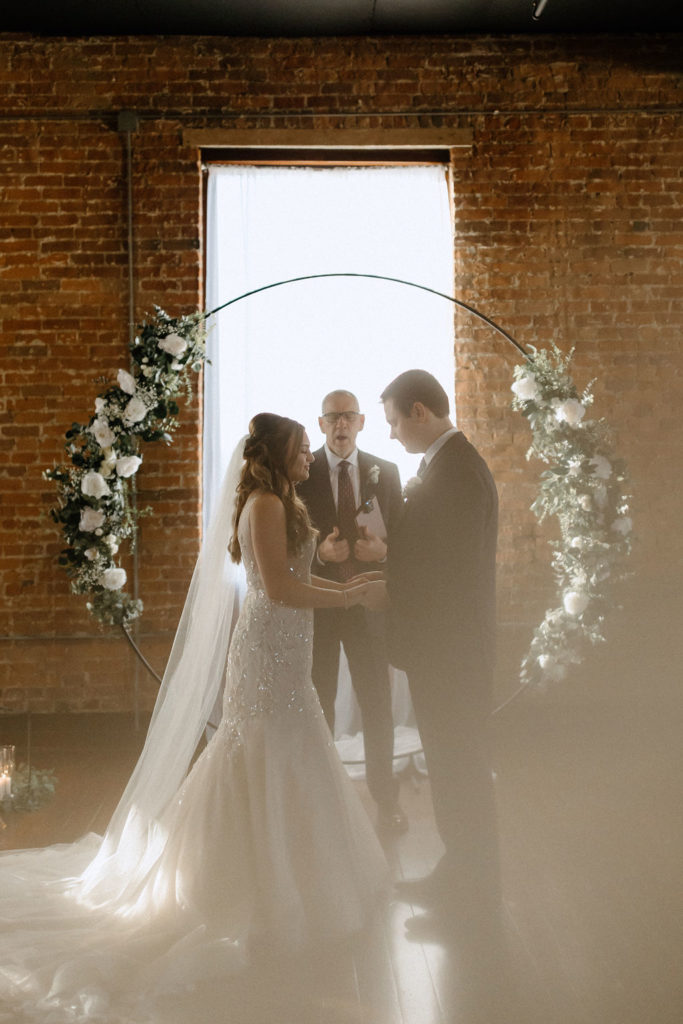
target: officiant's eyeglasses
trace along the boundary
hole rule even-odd
[[[327,422],[331,424],[335,424],[342,418],[349,424],[353,424],[361,414],[356,411],[347,411],[343,412],[333,412],[323,413],[322,418]]]

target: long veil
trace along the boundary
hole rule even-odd
[[[0,1021],[39,1020],[41,1024],[115,1019],[108,1015],[110,999],[130,1000],[151,993],[157,983],[182,985],[184,968],[190,976],[235,961],[234,951],[210,941],[202,925],[175,920],[172,885],[166,902],[136,903],[138,895],[155,875],[154,866],[165,845],[164,815],[184,779],[223,680],[236,592],[237,568],[231,563],[227,550],[242,459],[243,439],[230,460],[216,514],[204,538],[142,753],[103,838],[90,833],[74,843],[0,853]]]
[[[213,708],[223,679],[237,587],[237,569],[230,559],[227,548],[231,533],[236,490],[243,461],[244,437],[233,452],[223,483],[216,513],[204,539],[156,702],[142,753],[110,822],[97,855],[80,878],[81,893],[92,905],[115,900],[131,883],[131,872],[146,871],[159,846],[158,819],[182,781]]]

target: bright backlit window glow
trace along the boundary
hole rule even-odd
[[[419,366],[434,373],[453,397],[453,304],[417,289],[386,282],[335,278],[291,284],[245,299],[211,319],[207,355],[212,365],[206,366],[204,447],[205,511],[209,513],[231,451],[255,412],[270,411],[296,418],[305,424],[314,450],[323,443],[317,420],[322,396],[334,388],[346,388],[356,393],[367,421],[358,446],[399,464],[402,480],[414,474],[419,457],[405,454],[399,443],[391,440],[379,396],[384,387],[401,371]],[[209,174],[207,241],[207,308],[211,309],[250,290],[285,279],[311,274],[347,272],[381,274],[414,282],[453,295],[453,239],[444,166],[348,168],[213,166]]]

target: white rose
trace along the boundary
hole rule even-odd
[[[403,490],[403,496],[407,498],[422,485],[422,478],[418,476],[413,476],[406,481]]]
[[[84,551],[85,556],[88,560],[93,561],[96,559],[98,552],[96,548],[89,548]]]
[[[375,464],[370,469],[368,473],[367,480],[369,484],[375,485],[378,483],[380,475],[380,470],[379,466]]]
[[[180,357],[185,351],[187,347],[187,342],[176,333],[171,333],[166,337],[158,341],[158,347],[176,358]]]
[[[102,526],[105,520],[105,515],[101,510],[97,510],[87,507],[82,510],[78,528],[82,532],[94,532]]]
[[[611,528],[625,537],[632,531],[632,519],[627,516],[620,516],[611,524]]]
[[[575,536],[570,542],[570,546],[572,549],[583,550],[586,546],[586,538],[579,536]]]
[[[589,604],[589,597],[584,593],[576,591],[568,591],[564,596],[563,600],[564,608],[569,615],[578,616],[582,614]]]
[[[111,448],[104,449],[104,458],[100,464],[99,471],[104,478],[108,478],[114,469],[118,457],[116,451]]]
[[[95,409],[98,414],[105,410],[107,404],[104,398],[98,396],[95,400]]]
[[[175,360],[171,365],[171,369],[175,371],[179,371],[183,369],[183,364],[179,363]]]
[[[124,423],[130,425],[143,421],[148,413],[147,407],[142,399],[136,395],[131,398],[126,405],[123,414]]]
[[[610,477],[612,470],[611,465],[607,458],[601,455],[597,455],[589,460],[590,465],[593,467],[593,476],[606,480]]]
[[[566,676],[567,672],[566,667],[551,655],[543,654],[538,657],[538,662],[545,675],[552,681],[560,681]]]
[[[117,590],[122,588],[126,582],[127,577],[126,572],[123,568],[113,567],[105,570],[100,577],[100,582],[102,586],[109,590]]]
[[[131,396],[135,393],[136,385],[135,378],[130,373],[120,368],[117,374],[117,382],[122,391]]]
[[[116,460],[116,471],[119,477],[130,477],[136,473],[143,459],[135,455],[130,456],[125,456],[121,457]]]
[[[594,489],[594,497],[598,508],[603,509],[607,503],[607,491],[604,485],[600,484]]]
[[[112,446],[116,439],[116,436],[111,429],[106,419],[96,418],[89,428],[99,445],[104,449]]]
[[[586,511],[590,511],[592,507],[592,499],[590,495],[585,494],[580,496],[579,500],[579,504],[582,509]]]
[[[585,414],[586,410],[584,406],[576,399],[570,398],[558,404],[555,408],[555,417],[560,422],[565,422],[570,426],[577,426]]]
[[[109,549],[111,554],[116,554],[119,548],[118,539],[114,534],[110,534],[105,538],[105,542]]]
[[[81,490],[84,495],[96,498],[100,498],[111,493],[109,488],[103,476],[97,471],[91,470],[84,475],[81,481]]]
[[[537,382],[533,376],[524,376],[517,380],[511,385],[511,389],[518,398],[523,401],[535,400],[540,394],[540,390]]]
[[[581,471],[581,462],[576,460],[571,460],[569,464],[568,475],[575,478],[580,475]]]

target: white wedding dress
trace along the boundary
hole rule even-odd
[[[287,607],[267,597],[255,561],[248,524],[253,495],[244,509],[238,526],[248,589],[230,645],[224,714],[219,728],[168,805],[153,824],[141,863],[136,846],[129,873],[104,900],[87,885],[88,867],[101,849],[101,837],[89,835],[76,844],[0,855],[0,1020],[17,1024],[22,1020],[61,1024],[85,1021],[136,1022],[155,1020],[155,1001],[210,977],[226,979],[226,1018],[229,1022],[230,974],[243,968],[254,950],[292,953],[349,938],[362,929],[388,888],[388,868],[371,824],[338,757],[311,681],[312,610]],[[290,572],[309,581],[313,541],[290,563]]]

